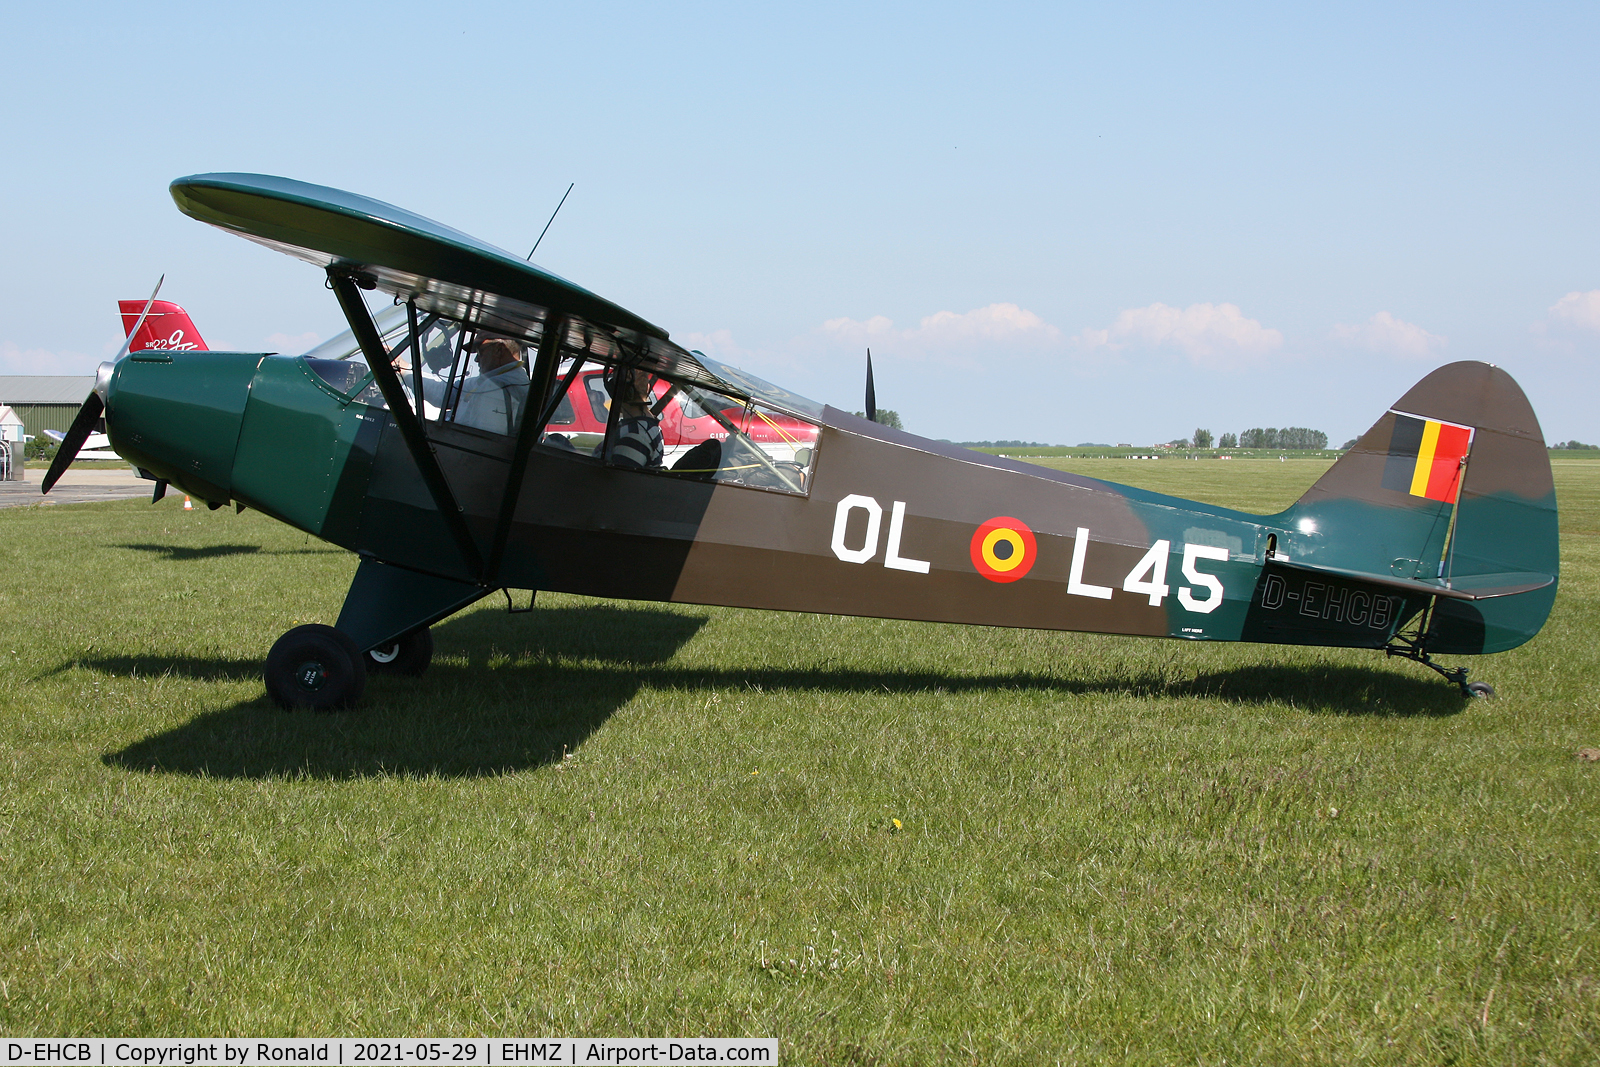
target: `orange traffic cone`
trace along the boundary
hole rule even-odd
[[[189,496],[187,494],[184,499],[183,510],[188,511],[194,510],[192,502]]]

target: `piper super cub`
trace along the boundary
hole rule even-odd
[[[603,597],[1177,638],[1374,648],[1428,665],[1471,696],[1493,690],[1431,657],[1499,652],[1529,641],[1546,621],[1558,586],[1557,510],[1548,456],[1534,412],[1509,374],[1487,363],[1459,362],[1435,370],[1397,401],[1293,506],[1275,516],[1240,513],[929,441],[812,401],[673,343],[664,329],[564,279],[465,234],[374,199],[278,177],[220,172],[177,179],[170,190],[181,212],[320,267],[348,320],[351,332],[302,356],[149,347],[105,364],[41,486],[47,493],[102,417],[112,449],[152,477],[158,501],[169,484],[213,506],[251,507],[358,554],[360,562],[336,624],[299,626],[282,635],[265,659],[266,690],[282,707],[340,708],[358,699],[369,671],[423,672],[432,656],[431,625],[498,589],[554,590]],[[392,295],[394,306],[372,316],[362,290]]]

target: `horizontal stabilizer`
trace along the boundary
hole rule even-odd
[[[1273,566],[1340,577],[1408,592],[1461,600],[1484,600],[1530,592],[1547,587],[1555,581],[1555,576],[1530,572],[1514,572],[1474,575],[1459,575],[1437,579],[1415,579],[1284,560],[1273,560]]]

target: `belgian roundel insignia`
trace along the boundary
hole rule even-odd
[[[1034,534],[1026,524],[1015,518],[1001,516],[989,520],[978,528],[970,543],[971,559],[978,572],[991,581],[1006,583],[1017,581],[1028,573],[1036,559],[1037,549]]]

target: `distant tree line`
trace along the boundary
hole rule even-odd
[[[1239,434],[1237,447],[1243,448],[1320,450],[1326,448],[1328,439],[1326,433],[1301,427],[1281,428],[1255,428],[1244,431]]]
[[[1566,442],[1559,442],[1549,446],[1553,450],[1600,450],[1600,445],[1588,444],[1583,443],[1576,440],[1570,440]]]
[[[1041,442],[1036,442],[1017,440],[996,440],[992,441],[971,441],[949,442],[960,447],[973,448],[1028,447],[1064,447]]]
[[[896,411],[888,409],[879,409],[876,413],[876,417],[874,421],[881,425],[898,430],[903,430],[904,428],[901,418]],[[859,417],[866,418],[865,412],[857,410],[854,414]]]
[[[1326,450],[1329,444],[1326,433],[1301,427],[1282,428],[1256,428],[1237,433],[1224,433],[1216,437],[1209,429],[1197,428],[1191,438],[1175,439],[1154,447],[1180,449],[1238,449]],[[1043,448],[1066,447],[1035,441],[1013,440],[946,442],[969,448]],[[1588,445],[1575,441],[1551,445],[1551,449],[1595,449],[1600,446]],[[879,411],[879,421],[898,428],[898,417],[893,412]],[[1114,446],[1085,441],[1076,446],[1080,448],[1102,447],[1110,449]],[[1353,439],[1342,447],[1347,450],[1355,444]],[[1117,448],[1133,447],[1118,444]]]
[[[1304,428],[1292,427],[1288,428],[1257,428],[1244,431],[1240,434],[1224,433],[1214,439],[1210,429],[1197,428],[1190,439],[1175,439],[1165,443],[1165,447],[1180,448],[1211,449],[1215,439],[1215,447],[1223,449],[1242,448],[1283,449],[1326,449],[1328,439],[1325,433]]]

